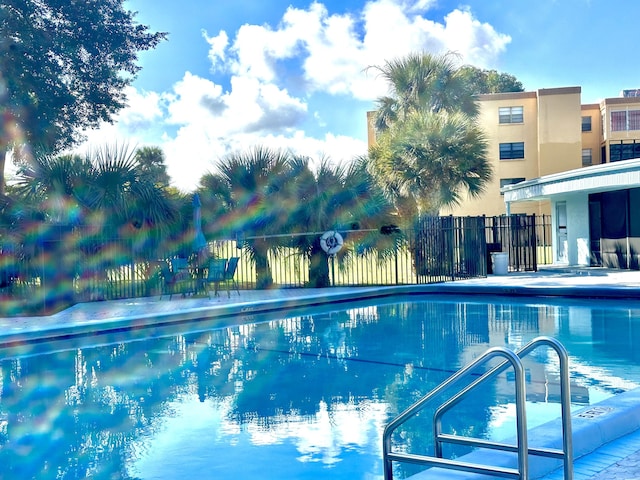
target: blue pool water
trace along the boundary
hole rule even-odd
[[[640,302],[469,297],[461,300],[452,297],[426,296],[350,303],[232,319],[190,323],[161,330],[141,330],[0,350],[0,476],[4,479],[104,478],[157,479],[194,478],[382,479],[382,429],[391,418],[492,345],[505,345],[515,349],[540,334],[558,338],[569,351],[574,409],[640,385]],[[505,438],[515,433],[509,371],[445,419],[446,428],[486,438]],[[544,349],[526,358],[529,427],[559,416],[556,358]],[[394,439],[398,447],[420,452],[431,448],[428,417],[419,417]],[[414,471],[399,466],[399,477]]]

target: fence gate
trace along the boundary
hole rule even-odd
[[[432,281],[442,281],[476,277],[486,275],[487,271],[486,256],[486,239],[483,233],[485,217],[423,216],[416,223],[412,248],[415,256],[414,260],[417,277],[417,283],[426,283],[423,279],[428,278]]]
[[[486,217],[486,242],[490,251],[500,251],[509,253],[509,271],[537,271],[537,250],[536,219],[535,215],[512,215],[508,216]]]

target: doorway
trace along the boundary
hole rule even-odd
[[[568,248],[567,225],[567,215],[566,202],[558,202],[556,205],[556,253],[557,263],[568,263]]]

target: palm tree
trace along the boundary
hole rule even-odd
[[[163,227],[175,219],[176,213],[169,201],[163,187],[154,183],[152,179],[141,173],[135,151],[117,146],[103,146],[82,156],[76,154],[55,156],[44,152],[35,155],[33,159],[20,170],[16,187],[18,192],[39,203],[50,221],[55,223],[88,224],[117,231],[123,227],[132,227],[139,229],[145,226]]]
[[[231,226],[220,220],[230,216],[233,209],[234,203],[230,186],[220,174],[208,172],[201,177],[197,191],[199,193],[202,206],[202,211],[204,214],[202,220],[202,228],[205,238],[218,238],[226,236],[231,237],[235,234]]]
[[[492,172],[486,157],[487,141],[475,120],[478,110],[472,94],[472,87],[456,65],[454,55],[450,53],[440,56],[422,53],[386,62],[382,67],[375,67],[389,84],[390,95],[379,99],[375,119],[377,136],[376,143],[370,150],[372,173],[394,202],[406,221],[422,214],[437,214],[441,207],[459,202],[462,191],[466,190],[473,196],[480,195]]]
[[[154,182],[164,186],[168,186],[170,182],[170,178],[167,172],[166,161],[164,153],[160,147],[154,146],[145,146],[137,149],[135,156],[138,163],[140,173],[144,175],[149,175]]]
[[[474,196],[480,196],[492,174],[491,166],[486,158],[487,141],[483,132],[470,117],[462,113],[416,111],[403,120],[394,123],[380,135],[376,143],[370,150],[371,168],[374,175],[389,197],[395,199],[398,210],[405,218],[411,218],[417,214],[436,214],[441,207],[459,203],[463,190]]]
[[[460,111],[473,117],[477,115],[478,108],[470,89],[470,84],[465,76],[461,75],[456,63],[457,55],[451,52],[440,56],[425,53],[413,53],[406,56],[387,61],[384,65],[369,67],[377,71],[389,86],[389,95],[378,99],[375,120],[375,128],[377,132],[384,131],[397,121],[404,120],[414,112],[418,111],[445,112]]]
[[[466,191],[472,196],[480,196],[491,175],[491,168],[486,159],[486,141],[483,133],[468,115],[460,113],[436,112],[412,112],[405,120],[395,123],[380,135],[377,144],[370,149],[371,167],[378,182],[384,185],[389,197],[394,199],[399,214],[404,220],[404,226],[409,227],[413,223],[415,235],[411,237],[409,245],[413,255],[414,265],[418,274],[450,274],[454,265],[444,260],[450,258],[450,254],[446,253],[452,244],[449,234],[437,225],[442,225],[437,216],[441,207],[458,203],[462,192]],[[472,249],[470,255],[476,255],[476,250]]]
[[[287,221],[291,204],[286,192],[290,176],[290,165],[291,155],[284,151],[259,146],[246,151],[232,153],[222,158],[217,167],[218,173],[205,176],[204,182],[212,188],[209,192],[204,191],[202,195],[203,206],[215,197],[224,199],[226,213],[207,227],[223,233],[238,235],[255,266],[257,288],[268,288],[274,283],[268,261],[268,252],[279,245],[278,239],[270,236],[281,233]]]
[[[394,203],[406,227],[414,225],[416,234],[410,243],[416,270],[421,274],[431,273],[429,265],[436,264],[449,271],[441,257],[451,244],[443,237],[434,243],[443,247],[430,250],[435,235],[443,235],[443,229],[429,227],[442,207],[458,204],[464,191],[475,197],[480,196],[492,175],[492,170],[487,158],[487,141],[476,121],[478,110],[473,94],[475,86],[469,79],[468,72],[462,71],[456,64],[452,53],[437,57],[423,52],[391,61],[376,69],[389,84],[390,94],[378,100],[378,109],[375,116],[376,142],[369,150],[372,174]]]
[[[169,225],[177,219],[178,215],[164,188],[145,175],[141,175],[134,151],[124,147],[105,147],[83,155],[68,155],[56,156],[40,152],[20,170],[16,189],[19,194],[34,204],[40,205],[50,227],[56,225],[57,231],[61,228],[66,232],[66,242],[57,242],[56,260],[59,264],[51,266],[57,283],[68,282],[75,274],[95,276],[111,265],[123,265],[133,261],[132,256],[148,259],[154,257],[161,241],[169,231]],[[117,239],[130,240],[133,250],[118,250],[111,241]],[[74,236],[69,234],[71,229],[82,231],[81,235]],[[104,254],[105,248],[109,248],[109,255]]]
[[[358,158],[348,165],[332,165],[329,159],[322,157],[315,172],[311,169],[309,158],[297,157],[292,162],[292,190],[289,194],[296,199],[296,207],[291,213],[289,220],[289,231],[302,233],[335,230],[345,231],[378,229],[383,225],[391,224],[391,206],[373,180],[367,169],[366,158]],[[292,245],[310,260],[309,275],[310,285],[316,287],[330,286],[328,255],[321,249],[320,233],[312,235],[293,235]],[[378,240],[380,236],[368,234],[360,234],[360,250],[356,253],[366,253],[380,246],[374,239]],[[338,259],[343,259],[354,252],[346,249],[338,251]]]

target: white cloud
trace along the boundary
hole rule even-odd
[[[214,67],[220,62],[224,62],[225,58],[225,51],[228,46],[229,41],[227,33],[225,31],[221,31],[217,36],[213,37],[209,37],[206,31],[203,31],[202,34],[206,41],[210,46],[208,57]]]
[[[415,12],[425,11],[429,9],[433,6],[437,5],[438,0],[408,0],[404,2],[408,11]]]
[[[311,137],[299,130],[289,135],[279,135],[269,134],[259,137],[248,134],[239,134],[229,138],[214,137],[193,124],[180,129],[175,137],[161,145],[168,159],[182,159],[168,164],[168,172],[177,187],[185,191],[190,191],[197,187],[198,181],[203,174],[209,172],[215,172],[217,161],[227,153],[234,151],[245,151],[255,146],[260,145],[270,148],[288,150],[301,155],[308,156],[314,161],[326,156],[336,164],[350,161],[355,157],[366,152],[366,142],[348,136],[328,134],[321,138]]]
[[[170,176],[174,185],[185,192],[194,190],[197,186],[201,176],[209,170],[210,166],[217,156],[224,153],[224,145],[218,142],[207,129],[196,123],[193,123],[179,129],[174,137],[165,139],[161,145],[167,159],[167,172]]]
[[[124,110],[117,120],[127,123],[151,122],[156,120],[162,116],[162,112],[160,106],[160,95],[155,92],[138,92],[134,87],[127,87],[125,91],[127,98],[127,103],[128,109]]]
[[[469,8],[454,9],[439,22],[428,19],[428,12],[437,0],[371,0],[364,4],[361,12],[341,15],[330,13],[322,3],[314,2],[306,9],[288,7],[278,25],[242,25],[232,36],[222,30],[214,37],[203,31],[203,38],[209,45],[208,60],[216,76],[208,79],[185,71],[170,91],[159,93],[128,90],[129,105],[119,114],[117,123],[90,134],[90,141],[97,143],[125,138],[133,145],[156,145],[164,148],[169,173],[176,186],[186,191],[194,189],[202,174],[213,169],[215,161],[226,153],[259,144],[279,148],[287,148],[314,158],[325,155],[340,163],[366,152],[366,138],[353,138],[346,132],[331,131],[336,102],[341,102],[341,112],[349,112],[348,102],[359,103],[350,122],[361,126],[365,121],[361,100],[371,101],[386,92],[387,86],[367,66],[383,64],[388,59],[423,50],[440,54],[452,49],[461,55],[463,62],[491,68],[510,41],[510,37],[495,31],[491,25],[477,20]],[[308,107],[314,101],[313,113]]]
[[[126,105],[115,117],[113,123],[104,123],[99,129],[89,130],[84,132],[87,141],[77,150],[84,151],[90,148],[114,144],[127,145],[131,147],[148,142],[162,134],[164,119],[163,107],[164,101],[163,96],[155,92],[141,92],[132,87],[127,87],[125,91],[127,99]]]
[[[470,63],[483,68],[490,67],[495,61],[499,54],[505,51],[507,44],[512,40],[509,36],[497,33],[489,23],[482,23],[473,17],[469,10],[454,10],[445,17],[446,28],[443,34],[444,42],[449,49],[462,53],[466,63]]]
[[[209,80],[194,75],[189,72],[185,72],[183,78],[174,85],[173,92],[166,94],[168,105],[168,115],[166,119],[167,123],[176,124],[187,124],[196,121],[199,123],[214,121],[217,116],[224,112],[226,106],[221,86]]]
[[[498,33],[490,24],[478,22],[469,9],[456,9],[446,16],[443,24],[427,19],[424,14],[436,2],[429,0],[410,2],[399,0],[376,0],[367,2],[359,16],[330,14],[324,5],[314,2],[307,10],[289,7],[277,29],[267,25],[244,25],[238,31],[226,54],[231,70],[236,76],[251,77],[264,82],[287,82],[278,76],[278,68],[295,58],[310,91],[323,91],[334,95],[343,94],[359,99],[372,100],[384,93],[385,85],[381,85],[375,75],[367,75],[365,71],[369,66],[382,64],[386,60],[412,52],[425,50],[436,54],[452,50],[460,54],[463,62],[491,66],[510,41],[510,36]],[[218,59],[225,55],[219,51],[221,41],[213,42],[209,56]]]
[[[429,8],[435,1],[421,1],[409,6],[394,0],[380,0],[367,3],[363,12],[365,35],[363,41],[363,56],[367,61],[367,65],[381,65],[386,61],[412,52],[427,51],[438,55],[452,50],[460,54],[462,63],[469,63],[484,67],[496,62],[499,54],[503,52],[511,39],[506,35],[498,33],[487,23],[482,24],[474,18],[470,10],[455,10],[446,16],[444,23],[438,23],[414,12]],[[364,99],[378,97],[386,91],[386,86],[372,81],[367,84],[354,82],[354,94]],[[376,74],[370,74],[374,79]]]
[[[306,114],[307,108],[304,102],[289,95],[286,89],[281,89],[272,83],[264,83],[250,77],[234,77],[231,82],[232,90],[228,97],[229,113],[228,120],[234,131],[264,133],[275,132],[294,129]]]

